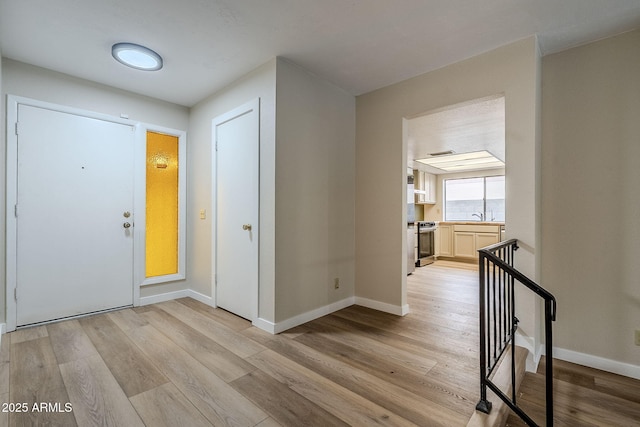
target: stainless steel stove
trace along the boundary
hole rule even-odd
[[[435,222],[419,221],[421,222],[416,222],[417,230],[417,249],[418,254],[416,263],[416,267],[421,267],[433,263],[435,260],[435,251],[434,234],[437,227],[436,226]]]

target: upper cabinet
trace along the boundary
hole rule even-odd
[[[426,172],[418,170],[414,170],[414,178],[415,200],[415,204],[436,204],[436,176]]]

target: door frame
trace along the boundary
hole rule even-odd
[[[134,252],[134,271],[135,283],[141,287],[186,279],[186,230],[187,226],[186,187],[187,176],[186,171],[186,146],[187,132],[154,125],[139,123],[139,135],[137,135],[141,140],[136,139],[135,155],[136,163],[135,171],[134,208],[138,215],[136,223],[139,230],[146,230],[146,169],[147,147],[147,132],[152,132],[178,137],[178,273],[146,278],[146,232],[139,232],[135,241]],[[134,296],[134,306],[139,305]],[[141,262],[135,262],[136,258]],[[137,167],[140,163],[143,166]]]
[[[144,209],[139,212],[141,198],[144,207],[145,185],[145,152],[146,144],[139,144],[146,139],[147,126],[131,120],[85,110],[8,94],[7,99],[7,120],[6,189],[6,267],[5,278],[6,287],[5,291],[6,311],[6,332],[15,331],[17,323],[17,305],[15,297],[17,290],[17,219],[16,215],[18,175],[18,105],[24,105],[130,126],[134,127],[134,173],[133,180],[134,206],[139,215],[144,216]],[[144,243],[144,228],[133,226],[133,275],[131,279],[134,307],[140,304],[140,282],[139,275],[141,270],[144,279],[144,255],[141,260],[139,256],[140,242]],[[142,262],[142,270],[139,269]]]
[[[258,130],[258,143],[257,147],[258,169],[260,165],[260,98],[258,97],[222,114],[215,117],[212,121],[211,149],[212,153],[212,170],[211,181],[212,187],[211,210],[214,215],[212,219],[211,260],[212,269],[211,274],[211,294],[213,303],[213,307],[217,307],[217,257],[218,235],[217,225],[218,209],[218,198],[217,191],[218,171],[217,164],[218,160],[216,144],[216,127],[245,114],[255,112],[255,124]],[[253,323],[259,318],[260,274],[260,263],[259,265],[260,254],[260,175],[258,170],[258,194],[256,195],[258,199],[256,204],[258,217],[258,233],[256,233],[256,250],[254,263],[256,263],[255,291],[255,300],[252,308],[253,318],[251,319]]]

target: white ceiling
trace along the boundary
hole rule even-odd
[[[503,96],[496,97],[474,100],[461,104],[451,106],[435,111],[427,112],[423,115],[408,120],[407,127],[407,156],[409,161],[431,157],[430,154],[451,150],[455,153],[465,153],[486,150],[505,163],[505,100]],[[436,174],[441,174],[446,172],[427,165],[414,162],[412,167]]]
[[[5,57],[187,106],[194,104],[275,56],[285,57],[355,95],[365,93],[444,66],[537,33],[543,55],[640,27],[640,1],[634,0],[306,0],[0,0],[0,49]],[[110,58],[110,46],[117,42],[131,42],[147,46],[163,56],[166,66],[156,74],[128,69]]]

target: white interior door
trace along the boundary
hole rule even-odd
[[[216,245],[215,249],[216,297],[216,305],[249,320],[256,320],[258,313],[258,298],[259,176],[259,101],[255,100],[215,119],[213,123],[214,142],[217,147],[215,152],[216,176]]]
[[[125,228],[127,223],[133,225],[133,195],[134,131],[132,126],[21,104],[18,108],[17,189],[16,317],[18,326],[133,304],[133,227]],[[132,213],[126,219],[125,212]]]

